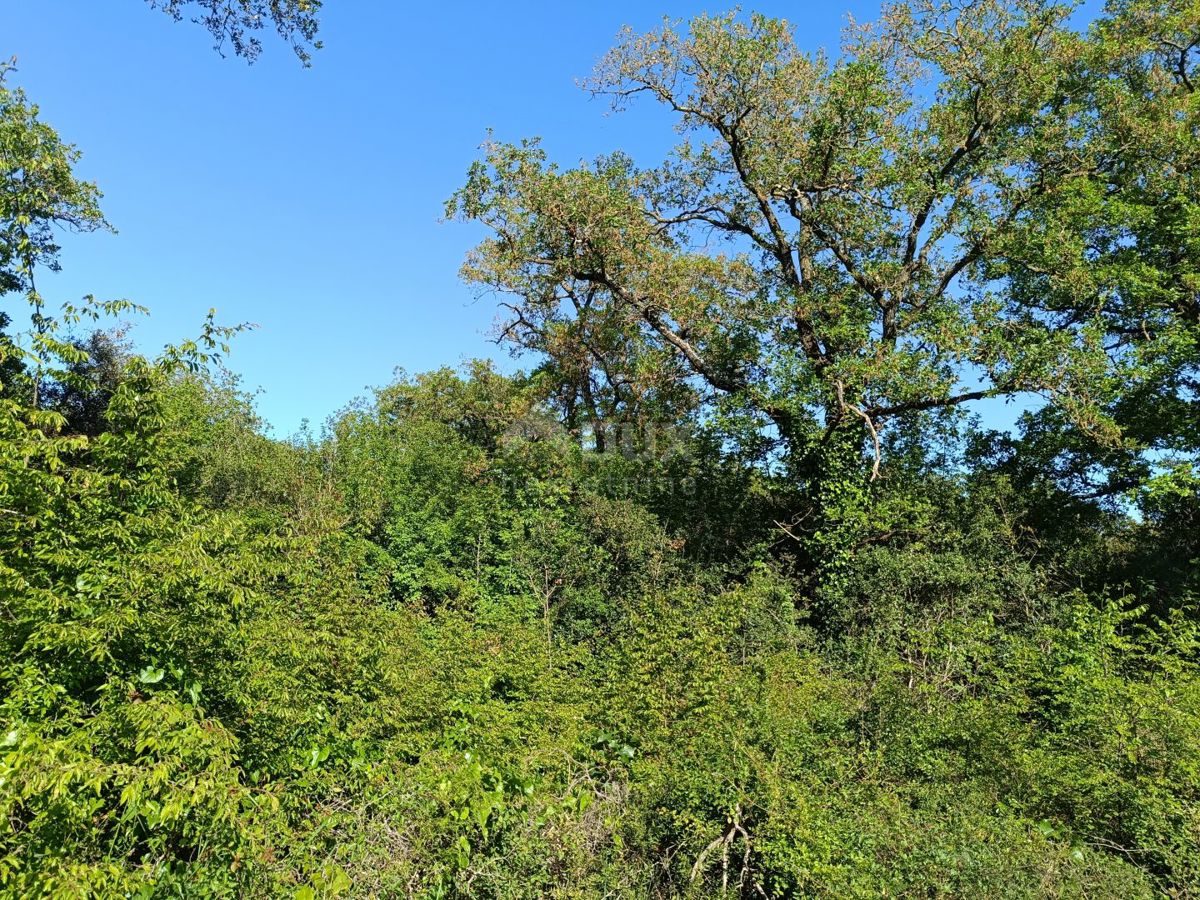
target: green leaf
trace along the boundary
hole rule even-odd
[[[138,678],[141,683],[148,684],[153,684],[162,681],[165,675],[165,670],[162,668],[156,668],[152,666],[147,666],[139,673]]]

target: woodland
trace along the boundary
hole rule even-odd
[[[80,151],[45,120],[10,66],[0,76],[0,896],[18,898],[199,897],[619,898],[1200,897],[1200,4],[1193,0],[1112,0],[1088,20],[1057,0],[898,0],[824,53],[802,46],[791,24],[740,10],[621,34],[584,87],[615,107],[657,103],[676,123],[676,149],[656,162],[598,146],[593,162],[563,167],[538,140],[487,143],[446,204],[446,217],[485,232],[461,272],[497,309],[496,343],[520,363],[515,375],[488,361],[398,378],[314,428],[282,439],[265,427],[228,354],[239,330],[214,314],[159,355],[141,352],[118,326],[139,308],[90,296],[64,306],[39,292],[38,275],[66,264],[60,234],[107,229],[98,187],[75,174]],[[145,15],[166,14],[243,61],[290,45],[303,65],[320,65],[317,0],[149,0]],[[1013,429],[989,428],[987,409],[1008,402],[1021,411]]]

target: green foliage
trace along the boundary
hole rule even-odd
[[[1035,418],[1047,435],[1036,445],[1045,462],[1097,483],[1106,495],[1140,489],[1157,470],[1194,463],[1198,345],[1196,208],[1197,134],[1195,8],[1191,3],[1114,3],[1085,35],[1070,27],[1071,3],[995,0],[964,5],[918,0],[889,4],[876,25],[850,28],[839,58],[802,52],[788,23],[758,15],[704,16],[639,35],[626,30],[588,85],[620,107],[644,95],[673,113],[683,140],[662,164],[642,170],[620,152],[569,170],[556,166],[538,141],[489,145],[446,210],[490,229],[462,268],[467,280],[511,296],[501,339],[549,358],[543,369],[565,421],[741,420],[728,437],[751,456],[774,444],[794,480],[810,484],[787,517],[808,523],[799,548],[837,596],[843,557],[851,542],[867,538],[868,504],[850,467],[866,468],[864,449],[871,445],[877,475],[891,435],[928,430],[962,404],[990,397],[1036,395],[1050,402]]]
[[[1028,507],[999,480],[971,481],[929,473],[871,489],[874,508],[891,519],[898,536],[850,551],[838,582],[848,615],[840,635],[808,626],[826,602],[789,563],[753,562],[758,545],[732,570],[700,565],[639,501],[603,495],[602,456],[568,441],[512,437],[508,419],[528,415],[519,381],[448,376],[402,383],[334,420],[326,437],[288,445],[255,439],[255,420],[234,386],[132,360],[97,437],[35,435],[21,416],[54,416],[9,405],[5,499],[4,838],[3,890],[12,893],[352,896],[700,896],[765,892],[768,896],[999,895],[1145,896],[1194,886],[1200,719],[1194,619],[1186,607],[1164,620],[1086,595],[1056,593],[1061,574],[1029,552]],[[486,430],[467,425],[477,409],[503,410]]]
[[[270,438],[237,378],[220,366],[235,331],[206,320],[199,335],[148,361],[98,323],[133,306],[88,300],[49,315],[33,274],[59,263],[55,227],[103,228],[95,188],[74,179],[75,156],[19,92],[0,85],[0,296],[30,310],[0,321],[0,897],[588,898],[789,897],[1195,897],[1200,890],[1200,647],[1196,400],[1195,3],[1115,2],[1086,35],[1066,29],[1060,6],[989,1],[961,8],[922,3],[889,7],[880,26],[855,32],[841,61],[800,54],[784,22],[727,15],[625,39],[601,66],[600,82],[622,94],[647,89],[678,111],[688,141],[665,167],[643,173],[617,155],[591,169],[555,170],[535,144],[492,148],[454,203],[497,229],[468,272],[517,294],[510,336],[543,358],[531,375],[502,376],[487,363],[405,377],[288,441]],[[258,51],[246,31],[268,15],[293,40],[311,41],[317,3],[205,3],[205,21],[246,56]],[[1056,404],[1027,413],[1015,435],[988,434],[954,409],[960,399],[1052,380]],[[688,237],[701,223],[758,245],[710,256]]]
[[[299,60],[307,67],[311,62],[311,51],[321,49],[321,43],[316,37],[319,26],[318,14],[323,0],[147,0],[151,7],[160,9],[176,21],[188,16],[192,22],[202,25],[214,39],[214,49],[223,55],[226,45],[231,46],[235,55],[253,63],[262,51],[262,44],[257,34],[269,25],[273,26],[280,37],[289,43]]]

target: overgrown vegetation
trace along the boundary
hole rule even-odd
[[[466,276],[506,293],[501,337],[534,362],[532,373],[505,377],[486,363],[399,379],[310,434],[272,439],[222,360],[234,331],[206,322],[199,336],[149,361],[97,322],[132,308],[93,300],[50,314],[34,275],[58,264],[56,228],[103,229],[97,189],[73,176],[76,156],[7,78],[0,82],[0,287],[11,310],[0,323],[0,890],[12,897],[826,897],[949,896],[1192,897],[1200,893],[1200,472],[1200,99],[1200,8],[1187,0],[1115,0],[1083,31],[1054,3],[988,0],[959,8],[916,0],[887,8],[879,25],[853,31],[838,60],[800,53],[785,22],[720,16],[625,39],[599,67],[595,87],[623,101],[646,93],[679,113],[685,143],[657,169],[617,155],[562,171],[534,144],[490,146],[449,209],[493,230],[466,264]],[[970,412],[976,399],[1037,395],[1015,433],[988,432]],[[313,40],[317,3],[259,5]]]

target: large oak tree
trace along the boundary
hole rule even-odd
[[[795,458],[811,459],[815,447],[868,465],[886,431],[989,396],[1041,395],[1087,438],[1111,447],[1137,444],[1115,405],[1122,396],[1165,393],[1186,406],[1197,357],[1198,269],[1196,164],[1200,110],[1195,93],[1200,17],[1195,2],[1113,2],[1085,32],[1074,25],[1071,5],[1030,0],[961,3],[915,0],[889,6],[875,25],[849,27],[839,56],[802,52],[788,23],[759,16],[706,16],[644,34],[627,33],[598,66],[588,86],[620,107],[643,94],[671,111],[683,140],[663,163],[645,168],[619,152],[568,170],[554,165],[537,141],[490,144],[449,206],[450,213],[486,224],[492,232],[464,264],[466,278],[506,294],[502,336],[520,350],[545,354],[567,419],[574,425],[725,409],[749,414]]]

